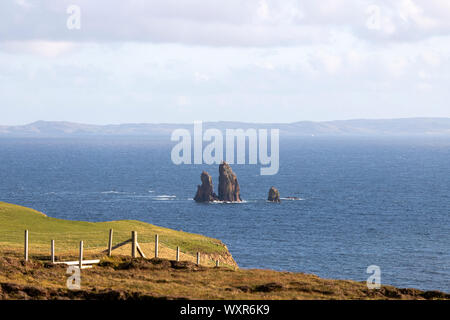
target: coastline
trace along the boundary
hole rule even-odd
[[[45,226],[35,226],[36,242],[29,261],[24,261],[21,254],[20,242],[1,243],[0,248],[0,299],[75,299],[79,300],[90,299],[128,300],[155,299],[256,299],[260,300],[269,299],[283,300],[300,299],[443,299],[450,300],[450,294],[437,291],[425,291],[409,288],[398,288],[382,284],[380,289],[368,289],[365,282],[326,279],[310,274],[254,269],[239,269],[227,248],[220,240],[154,226],[138,221],[119,221],[96,223],[55,219],[28,208],[0,202],[0,219],[2,223],[0,229],[4,235],[13,231],[9,226],[20,220],[26,219],[25,224],[15,224],[17,232],[31,221],[48,224],[52,227],[66,224],[73,225],[79,230],[100,227],[104,229],[113,226],[117,228],[122,224],[127,228],[138,228],[143,231],[145,226],[153,231],[157,231],[175,239],[190,239],[193,243],[189,246],[184,242],[192,251],[204,249],[203,259],[212,261],[221,259],[223,263],[218,267],[211,263],[196,264],[186,254],[185,261],[175,261],[170,250],[171,241],[162,244],[167,245],[162,258],[131,258],[128,253],[129,248],[114,253],[113,257],[107,257],[103,251],[88,250],[89,255],[100,259],[100,263],[89,270],[82,272],[82,286],[80,290],[69,290],[66,286],[66,266],[51,263],[45,253],[45,243],[48,239],[36,237]],[[72,257],[77,252],[70,252],[57,256],[61,259]],[[144,250],[151,248],[151,244],[144,246]],[[65,233],[66,238],[70,233]]]

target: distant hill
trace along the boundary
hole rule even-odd
[[[290,123],[271,123],[261,124],[242,122],[207,122],[203,124],[204,129],[211,128],[216,128],[221,130],[242,128],[243,129],[253,128],[257,129],[264,128],[270,129],[279,128],[281,136],[398,136],[421,135],[450,135],[450,118],[405,118],[401,119],[379,119],[375,120],[361,119],[319,122],[305,121]],[[68,122],[38,121],[30,124],[17,126],[0,126],[0,137],[53,137],[86,136],[169,136],[174,129],[183,128],[192,130],[194,124],[151,124],[147,123],[110,125],[93,125]]]

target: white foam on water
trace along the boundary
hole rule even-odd
[[[152,196],[151,198],[157,201],[171,201],[175,200],[176,196],[174,195],[160,195],[156,196]]]
[[[126,192],[111,191],[105,191],[100,193],[104,194],[126,194]]]
[[[238,201],[224,201],[216,200],[208,203],[217,204],[243,204],[248,202],[246,200]]]

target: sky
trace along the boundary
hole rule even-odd
[[[323,0],[319,1],[273,0],[166,0],[162,1],[148,0],[1,0],[0,5],[0,125],[21,125],[39,120],[79,122],[93,124],[148,123],[188,123],[195,121],[293,122],[306,120],[323,121],[362,118],[450,117],[450,0]]]

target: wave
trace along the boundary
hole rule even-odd
[[[301,201],[305,200],[305,199],[297,197],[291,197],[285,198],[281,197],[280,200],[291,201]]]
[[[103,194],[127,194],[127,192],[123,192],[115,191],[111,190],[113,191],[106,191],[100,192]]]
[[[176,196],[174,195],[160,195],[156,196],[152,196],[151,198],[157,201],[171,201],[175,200]]]
[[[217,204],[242,204],[247,203],[249,202],[245,200],[239,201],[224,201],[216,200],[208,203]]]

